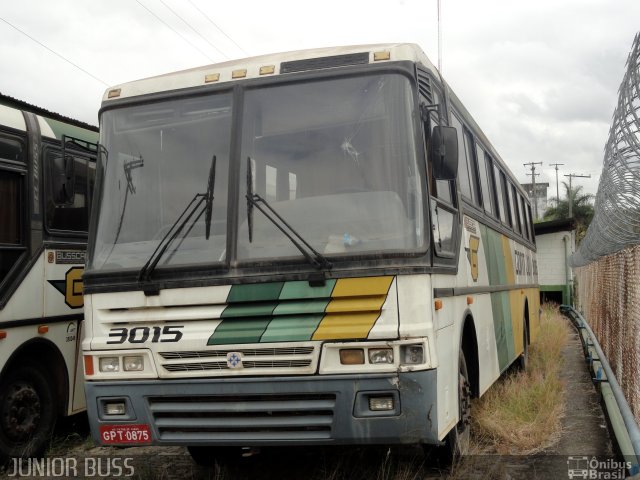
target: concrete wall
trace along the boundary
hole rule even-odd
[[[567,262],[569,257],[575,250],[575,238],[572,231],[561,231],[543,234],[536,236],[538,271],[540,288],[541,292],[551,292],[555,291],[562,292],[562,303],[571,303],[571,290],[573,277],[573,273]],[[565,252],[565,243],[562,238],[567,238]]]

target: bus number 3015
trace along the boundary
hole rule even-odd
[[[184,328],[184,326],[166,326],[162,327],[156,326],[151,327],[136,327],[129,329],[123,327],[111,329],[109,335],[110,340],[105,343],[110,344],[122,344],[126,341],[135,344],[141,344],[147,342],[151,335],[151,343],[177,342],[182,338],[183,334],[179,329]]]

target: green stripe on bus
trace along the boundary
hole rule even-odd
[[[231,287],[227,300],[228,303],[250,302],[261,301],[278,300],[279,297],[284,285],[284,282],[276,282],[272,283],[252,284],[235,285]]]
[[[236,305],[232,304],[226,307],[222,313],[221,318],[226,319],[230,318],[257,317],[270,317],[277,306],[277,302],[257,302],[259,303],[241,304]]]
[[[269,324],[261,338],[262,342],[304,341],[310,340],[319,323],[323,318],[324,314],[312,314],[314,315],[292,316],[278,318],[274,318]]]
[[[500,234],[490,229],[484,225],[480,225],[483,246],[484,250],[489,281],[490,285],[501,285],[506,284],[506,280],[507,276],[505,270],[505,264]]]
[[[327,280],[323,286],[315,287],[310,286],[308,281],[298,281],[286,282],[283,287],[279,297],[280,300],[301,299],[328,298],[330,297],[337,280]]]
[[[511,319],[509,297],[508,292],[497,292],[491,294],[491,299],[493,314],[494,328],[498,357],[500,372],[507,368],[513,355],[513,336],[511,324]]]
[[[223,321],[216,329],[209,339],[206,345],[242,344],[251,343],[259,343],[262,335],[265,331],[271,319],[244,319],[241,321]]]
[[[273,312],[273,316],[292,315],[313,314],[325,312],[326,307],[330,301],[330,299],[325,299],[310,300],[294,301],[290,301],[278,304]]]

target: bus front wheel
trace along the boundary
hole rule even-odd
[[[43,454],[49,442],[55,424],[56,414],[56,408],[55,396],[51,385],[44,374],[39,368],[28,365],[22,365],[9,372],[0,383],[0,465],[12,457],[37,457]]]
[[[470,429],[471,389],[466,360],[464,353],[461,348],[459,355],[458,382],[458,400],[459,420],[456,426],[447,435],[445,448],[447,457],[452,460],[461,456],[468,454],[470,445]]]

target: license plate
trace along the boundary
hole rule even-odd
[[[151,433],[149,425],[145,424],[127,424],[123,425],[100,425],[100,436],[104,444],[151,444]]]

